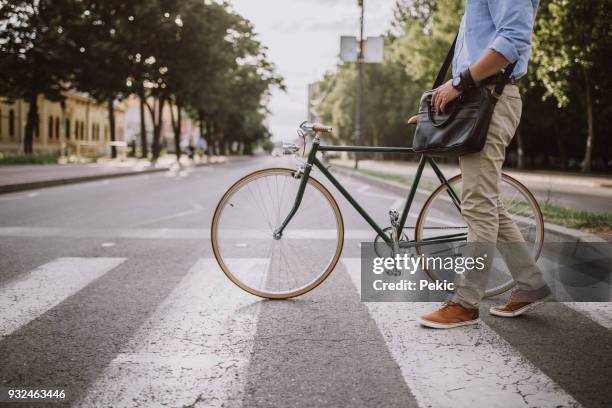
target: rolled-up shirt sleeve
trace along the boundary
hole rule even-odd
[[[503,55],[510,63],[516,62],[520,56],[529,51],[531,44],[531,39],[534,20],[534,11],[530,0],[487,0],[490,13],[495,27],[496,33],[495,37],[488,48],[492,49]]]

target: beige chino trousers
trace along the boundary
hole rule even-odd
[[[463,274],[456,286],[455,300],[468,307],[477,307],[484,294],[486,287],[496,244],[502,255],[514,280],[520,290],[529,291],[538,290],[546,285],[541,271],[535,263],[520,231],[504,208],[499,197],[499,184],[501,180],[501,172],[506,150],[514,135],[519,124],[522,108],[522,103],[518,87],[514,85],[507,85],[495,108],[484,148],[480,152],[460,157],[460,166],[463,179],[462,200],[462,215],[468,226],[468,242],[474,243],[474,251],[487,255],[486,269]]]

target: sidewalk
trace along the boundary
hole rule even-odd
[[[176,166],[176,157],[167,155],[160,158],[154,167],[150,161],[141,159],[129,159],[122,161],[106,159],[90,164],[62,164],[40,165],[6,165],[0,166],[0,194],[66,184],[90,181],[101,179],[167,171]],[[226,157],[211,157],[210,162],[192,164],[187,157],[182,158],[181,165],[188,167],[226,162]]]
[[[517,179],[528,187],[540,201],[545,201],[565,207],[599,212],[612,213],[612,177],[585,176],[577,174],[566,174],[558,172],[534,171],[522,171],[510,169],[504,169],[505,173]],[[417,162],[389,161],[360,160],[359,168],[363,170],[372,171],[407,177],[414,175],[417,169]],[[458,166],[441,164],[439,166],[448,178],[460,173]],[[353,168],[354,162],[350,160],[334,159],[330,162],[334,165]],[[430,167],[426,166],[423,176],[425,180],[431,180],[437,183],[437,179]]]

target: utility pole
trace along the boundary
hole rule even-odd
[[[358,46],[359,46],[359,52],[357,62],[358,77],[357,84],[355,116],[355,128],[354,132],[355,144],[357,147],[360,143],[361,129],[361,112],[362,104],[363,82],[364,47],[364,0],[358,0],[358,4],[360,8],[360,34]],[[358,170],[358,162],[359,160],[358,153],[355,153],[355,159],[354,168]]]

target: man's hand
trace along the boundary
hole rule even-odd
[[[463,93],[452,86],[452,80],[449,81],[437,88],[434,93],[432,99],[431,103],[434,111],[437,112],[444,113],[446,105],[458,97]]]
[[[409,124],[416,125],[418,122],[418,115],[415,115],[411,117],[410,118],[407,122]]]

